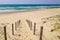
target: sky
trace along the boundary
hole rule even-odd
[[[60,4],[60,0],[0,0],[0,4]]]

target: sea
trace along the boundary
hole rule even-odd
[[[0,15],[1,13],[12,12],[23,12],[27,11],[38,10],[38,9],[41,10],[54,8],[60,8],[60,4],[0,4]]]

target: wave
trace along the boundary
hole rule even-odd
[[[60,6],[0,6],[0,13],[6,12],[10,12],[21,11],[27,11],[39,9],[44,9],[55,8],[60,8]]]

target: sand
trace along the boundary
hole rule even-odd
[[[21,20],[21,23],[18,29],[18,31],[15,31],[15,33],[16,35],[14,36],[9,34],[11,32],[6,33],[11,37],[10,40],[39,40],[39,36],[33,35],[33,30],[30,30],[27,22],[26,22],[26,20],[29,20],[32,21],[32,23],[36,23],[37,24],[37,29],[36,30],[38,30],[39,29],[39,31],[38,32],[36,32],[36,34],[41,34],[39,33],[40,30],[39,28],[40,28],[40,26],[42,26],[43,25],[46,26],[46,27],[44,27],[45,29],[44,30],[46,30],[47,32],[44,31],[44,34],[46,38],[43,37],[43,40],[58,40],[58,39],[53,38],[50,36],[51,35],[51,33],[48,33],[48,31],[47,30],[49,30],[50,27],[47,27],[49,24],[47,26],[43,24],[41,18],[46,18],[46,17],[54,16],[54,15],[60,15],[60,8],[55,8],[55,9],[44,9],[44,10],[35,10],[35,11],[28,11],[28,12],[14,12],[13,13],[11,12],[12,13],[0,14],[0,26],[5,27],[2,25],[3,23],[4,25],[9,25],[9,29],[11,26],[12,23],[14,24],[15,22],[17,22],[18,20]],[[21,36],[17,36],[17,33],[20,34]],[[32,25],[33,28],[34,24]],[[45,28],[48,28],[48,29]],[[20,27],[22,27],[20,28]],[[47,36],[47,35],[49,35]],[[48,37],[49,36],[49,37]],[[13,37],[13,38],[12,37]],[[8,40],[9,40],[9,39]]]

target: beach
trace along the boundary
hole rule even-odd
[[[56,15],[60,15],[60,8],[51,8],[51,9],[44,9],[44,10],[34,10],[34,11],[26,11],[26,12],[11,12],[11,13],[6,13],[5,14],[3,13],[3,14],[0,14],[0,26],[4,27],[4,24],[6,27],[8,27],[8,29],[7,29],[8,31],[7,31],[7,38],[8,40],[39,40],[39,36],[33,34],[33,30],[35,29],[33,27],[34,27],[34,23],[36,23],[36,32],[35,32],[36,34],[40,34],[40,27],[43,26],[44,30],[43,30],[43,35],[45,35],[46,38],[43,37],[43,40],[46,40],[47,39],[47,40],[60,40],[60,39],[57,38],[56,35],[58,35],[60,32],[58,31],[59,33],[56,33],[56,31],[52,33],[50,32],[51,28],[53,28],[53,27],[50,27],[50,23],[49,22],[45,24],[43,23],[43,20],[41,20],[42,18],[47,18],[47,17],[56,16]],[[11,31],[12,28],[10,28],[11,27],[11,24],[14,24],[15,27],[15,22],[16,22],[20,20],[21,21],[20,23],[19,26],[17,25],[18,28],[17,28],[18,31],[17,31],[14,29],[14,32],[16,35],[13,35],[9,31]],[[32,30],[30,30],[29,26],[26,20],[28,20],[32,22]],[[21,36],[17,36],[19,33]],[[8,34],[11,38],[8,37]],[[15,38],[17,38],[15,39]],[[9,28],[10,28],[10,29]]]

